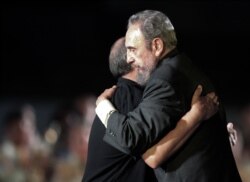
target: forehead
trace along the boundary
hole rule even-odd
[[[126,47],[131,46],[137,46],[135,45],[140,44],[144,42],[144,37],[139,27],[139,25],[131,25],[128,29],[126,33],[125,42]]]

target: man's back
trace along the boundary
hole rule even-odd
[[[89,141],[89,145],[88,158],[84,176],[83,181],[120,181],[118,182],[127,181],[142,181],[140,182],[148,181],[150,182],[155,181],[153,170],[146,165],[142,159],[137,159],[122,152],[114,148],[108,144],[103,141],[104,132],[108,132],[102,123],[100,122],[98,117],[96,117],[93,124]],[[140,101],[142,96],[143,89],[134,82],[126,79],[119,79],[117,86],[118,86],[115,94],[111,100],[118,110],[124,114],[130,111],[136,107]]]

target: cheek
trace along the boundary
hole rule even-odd
[[[143,64],[149,68],[151,68],[153,64],[153,58],[151,54],[145,54],[143,58],[142,57],[142,61],[145,63]]]
[[[146,54],[138,53],[136,56],[137,60],[140,64],[141,65],[146,65],[147,59],[147,55]]]

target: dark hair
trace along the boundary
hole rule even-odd
[[[110,70],[113,75],[113,76],[117,78],[126,74],[131,71],[131,65],[128,64],[126,58],[127,60],[126,51],[125,42],[125,38],[123,37],[119,39],[112,45],[109,57],[109,66]]]

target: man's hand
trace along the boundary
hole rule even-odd
[[[200,84],[195,91],[192,98],[192,104],[191,102],[192,107],[191,108],[192,112],[195,112],[200,121],[209,119],[212,116],[218,111],[219,101],[218,103],[218,98],[214,92],[211,92],[209,93],[205,96],[201,96],[202,91],[202,87]]]
[[[111,88],[105,89],[103,93],[99,95],[96,101],[96,107],[102,100],[109,99],[110,99],[114,93],[116,89],[116,85],[112,86]]]
[[[233,123],[229,122],[227,125],[227,130],[229,134],[229,138],[231,146],[232,146],[236,145],[237,139],[237,132],[233,125]]]

